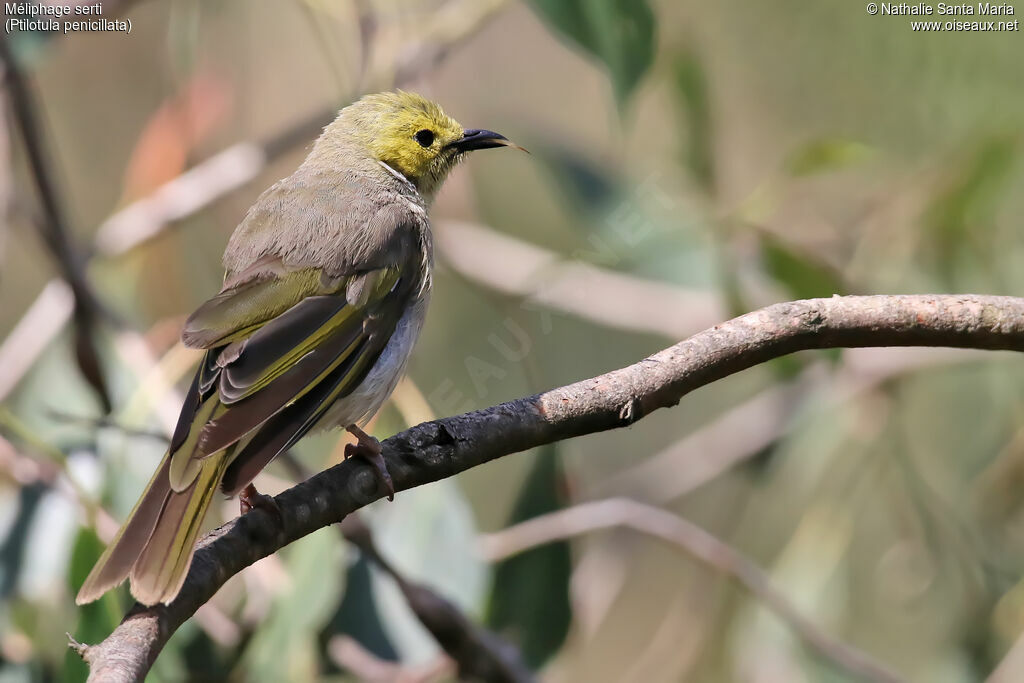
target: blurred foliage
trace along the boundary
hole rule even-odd
[[[685,165],[704,191],[710,193],[714,192],[715,178],[713,142],[714,141],[710,97],[704,69],[697,54],[686,53],[678,56],[674,64],[675,90],[685,116],[684,123],[686,134],[686,148],[684,158]]]
[[[646,0],[531,0],[532,4],[550,25],[569,38],[585,51],[602,61],[608,70],[617,100],[623,106],[652,62],[655,49],[655,18]]]
[[[116,593],[112,592],[105,595],[98,601],[80,607],[76,626],[71,634],[76,641],[83,643],[95,643],[106,637],[120,622],[123,612],[123,606]],[[84,528],[76,536],[69,561],[69,593],[74,596],[85,581],[89,572],[102,553],[105,546],[92,529]],[[83,680],[88,674],[87,666],[75,652],[68,648],[65,657],[65,667],[62,673],[63,680],[72,681]]]
[[[768,273],[787,290],[793,299],[803,299],[829,296],[847,293],[838,275],[827,266],[805,255],[796,253],[792,248],[773,236],[765,235],[761,242],[762,256]]]
[[[344,597],[321,635],[321,647],[325,647],[333,635],[346,634],[355,639],[372,654],[385,660],[398,660],[398,653],[388,638],[380,619],[380,614],[374,597],[370,561],[361,555],[350,566],[346,574]]]
[[[235,144],[268,140],[365,89],[386,87],[414,61],[426,74],[404,86],[431,95],[462,123],[501,131],[530,148],[532,156],[487,152],[458,169],[432,210],[440,238],[447,220],[475,221],[524,245],[479,249],[477,269],[462,269],[439,238],[434,303],[409,373],[414,387],[381,412],[372,430],[383,437],[426,418],[478,408],[621,367],[726,317],[781,300],[849,293],[950,292],[1024,293],[1024,95],[1020,33],[914,33],[907,17],[868,16],[861,5],[841,2],[649,0],[371,0],[355,3],[149,2],[123,4],[133,33],[19,34],[8,37],[38,89],[59,187],[78,243],[89,248],[105,218]],[[478,535],[584,500],[627,494],[684,515],[754,559],[812,623],[889,664],[911,680],[952,683],[982,680],[1001,662],[1008,680],[1024,680],[1024,668],[1006,653],[1024,647],[1024,365],[1012,354],[929,353],[909,349],[799,354],[729,377],[634,426],[511,457],[370,507],[365,516],[384,558],[517,646],[546,681],[854,681],[841,667],[810,652],[761,602],[676,551],[622,530],[541,546],[492,566],[478,555]],[[77,366],[60,293],[46,285],[57,272],[36,228],[36,202],[23,148],[8,116],[0,134],[0,367],[0,682],[82,681],[87,669],[66,647],[65,632],[86,643],[104,638],[129,604],[123,588],[84,608],[73,605],[74,592],[102,549],[91,510],[124,519],[163,451],[165,433],[197,357],[175,346],[183,319],[220,284],[219,257],[228,236],[260,191],[293,170],[308,147],[308,135],[288,138],[254,180],[183,216],[161,234],[115,258],[94,253],[88,270],[98,293],[124,325],[96,336],[115,408],[108,420]],[[440,654],[390,578],[326,529],[236,576],[169,641],[150,680],[359,680],[331,643],[348,636],[376,662],[419,676]],[[339,459],[338,434],[304,440],[296,454],[311,469]],[[262,491],[281,491],[291,475],[275,464],[256,482]],[[208,520],[210,527],[238,513],[228,500]]]
[[[558,651],[566,637],[572,618],[569,591],[571,564],[569,543],[557,542],[539,547],[500,562],[495,568],[488,617],[488,624],[499,633],[510,635],[520,646],[527,663],[537,668]],[[522,487],[509,521],[511,525],[564,507],[566,495],[564,475],[559,464],[557,447],[551,446],[540,450]]]
[[[937,194],[926,208],[923,221],[929,232],[926,237],[939,266],[947,276],[952,274],[962,256],[986,258],[992,256],[991,246],[994,236],[989,229],[1004,198],[1019,155],[1018,146],[1012,137],[1000,136],[982,142],[958,168],[958,172]]]
[[[864,144],[847,140],[825,139],[819,139],[806,144],[791,155],[787,162],[786,166],[789,173],[797,177],[806,176],[822,172],[838,170],[870,158],[871,149]]]
[[[345,577],[340,560],[340,546],[336,537],[329,534],[317,534],[301,540],[282,552],[289,579],[288,586],[274,597],[271,608],[247,646],[241,664],[250,679],[301,681],[315,679],[320,668],[319,643],[316,637],[331,615],[344,590],[342,583]]]

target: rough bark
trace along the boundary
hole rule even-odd
[[[397,491],[442,479],[497,458],[568,438],[630,425],[653,411],[675,405],[690,392],[733,373],[798,350],[843,347],[890,346],[937,346],[1024,351],[1024,298],[964,295],[835,297],[776,304],[720,324],[627,367],[563,387],[477,411],[415,426],[383,441],[384,454]],[[383,496],[376,477],[367,465],[352,459],[329,469],[276,496],[283,523],[259,509],[225,524],[202,539],[180,596],[170,605],[132,608],[120,626],[101,644],[76,647],[91,667],[90,681],[141,681],[171,634],[219,589],[229,577],[261,558],[318,529],[341,521],[347,514]]]

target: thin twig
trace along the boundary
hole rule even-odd
[[[383,454],[398,492],[447,477],[500,457],[569,438],[631,425],[657,409],[673,406],[688,393],[717,380],[773,358],[804,349],[877,346],[941,346],[1024,351],[1024,298],[965,295],[911,295],[895,296],[837,297],[776,304],[725,322],[625,368],[567,386],[481,410],[418,425],[383,441]],[[329,469],[276,496],[281,521],[259,509],[238,518],[206,535],[200,542],[184,586],[174,603],[151,607],[135,606],[108,639],[85,650],[93,681],[141,681],[170,635],[232,576],[259,559],[316,530],[341,521],[347,515],[386,494],[369,465],[352,459]]]
[[[111,411],[112,405],[95,339],[100,321],[111,317],[92,287],[85,272],[85,260],[72,241],[72,232],[57,190],[55,175],[48,158],[42,121],[32,88],[9,48],[9,36],[0,36],[0,57],[3,61],[6,89],[24,145],[44,216],[39,225],[41,234],[61,273],[74,294],[75,348],[78,365],[84,376],[96,391],[106,414]]]
[[[0,346],[0,401],[15,389],[22,378],[46,350],[51,340],[58,336],[71,316],[74,308],[74,296],[66,282],[60,279],[53,279],[47,283],[5,338]]]
[[[9,236],[13,201],[13,184],[11,162],[11,141],[8,128],[7,113],[6,109],[0,108],[0,263],[4,263]],[[0,274],[0,279],[4,275]]]
[[[358,680],[370,683],[426,683],[433,681],[450,680],[455,671],[454,663],[446,656],[440,655],[434,660],[413,668],[405,667],[398,663],[380,659],[366,649],[355,639],[347,635],[336,635],[327,642],[327,656],[338,666],[356,676]]]
[[[1018,636],[991,674],[985,679],[985,683],[1018,683],[1024,679],[1024,634]]]
[[[456,665],[461,680],[480,680],[492,683],[529,683],[534,677],[515,647],[495,634],[474,624],[452,603],[427,586],[406,578],[379,550],[372,531],[357,512],[352,512],[338,525],[342,536],[360,551],[364,557],[389,575],[399,588],[409,608]],[[288,451],[279,458],[295,479],[301,481],[309,478],[313,474]]]
[[[50,418],[58,422],[82,426],[94,430],[105,428],[111,428],[127,436],[145,438],[165,443],[169,442],[169,436],[165,432],[156,430],[130,427],[122,424],[108,415],[96,417],[79,415],[49,408],[46,412]]]
[[[843,362],[831,372],[826,372],[822,364],[811,365],[794,378],[782,384],[773,385],[723,413],[654,455],[593,485],[593,497],[625,497],[652,503],[665,503],[689,494],[733,467],[761,452],[786,435],[796,413],[807,403],[805,399],[829,386],[828,403],[838,405],[862,395],[895,378],[924,370],[981,360],[988,355],[981,351],[936,349],[891,349],[887,352],[851,349],[845,352]]]
[[[414,45],[411,49],[405,48],[399,58],[387,62],[387,67],[395,69],[385,83],[394,83],[398,88],[413,82],[445,59],[449,53],[468,38],[477,34],[482,27],[510,4],[510,0],[449,0],[427,16],[427,25],[419,40],[401,41],[401,46]]]
[[[474,624],[452,603],[425,585],[409,580],[381,555],[375,543],[371,531],[358,514],[348,514],[340,525],[344,537],[394,580],[413,613],[456,664],[460,680],[478,680],[493,683],[529,683],[535,680],[516,648],[490,631]]]
[[[482,538],[482,552],[489,561],[499,561],[539,546],[608,528],[625,527],[656,537],[680,548],[701,562],[737,581],[758,598],[808,644],[820,654],[850,672],[869,680],[887,683],[897,683],[905,679],[858,649],[830,635],[803,615],[791,601],[774,587],[768,575],[751,560],[731,546],[694,524],[665,510],[624,498],[613,498],[585,503],[539,516]]]
[[[112,215],[97,228],[93,249],[101,256],[114,257],[125,253],[155,238],[168,229],[252,182],[274,160],[300,145],[309,143],[337,113],[334,108],[325,108],[306,117],[261,142],[241,142],[226,149],[164,184],[150,195],[132,203]],[[451,47],[463,41],[507,5],[507,0],[489,0],[467,15],[469,19],[455,23],[454,28],[442,35],[430,33],[418,42],[418,47],[395,59],[401,62],[394,81],[386,87],[402,87],[429,72],[450,53]],[[34,311],[42,307],[40,299],[48,295],[46,325],[35,331],[32,349],[44,349],[72,315],[72,309],[54,305],[58,288],[51,282],[29,308]],[[0,347],[0,400],[10,392],[30,366],[8,361],[24,356],[24,348],[8,337]],[[450,41],[444,47],[434,44],[434,40]]]
[[[634,332],[658,334],[670,339],[679,339],[701,330],[726,316],[726,308],[715,293],[707,290],[690,289],[629,274],[562,257],[556,253],[477,224],[449,220],[438,223],[434,232],[437,250],[444,263],[472,281],[505,294],[523,298],[528,303],[571,314],[609,328]]]

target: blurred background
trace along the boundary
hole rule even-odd
[[[1019,32],[919,33],[907,17],[870,16],[858,2],[606,0],[294,0],[290,2],[110,0],[104,16],[131,20],[132,32],[13,32],[5,38],[5,94],[29,108],[6,107],[0,125],[0,681],[83,681],[87,668],[66,646],[66,631],[85,643],[104,639],[130,604],[124,588],[80,609],[72,596],[158,463],[197,357],[177,340],[185,316],[219,288],[226,239],[260,191],[298,166],[323,123],[360,93],[402,86],[436,99],[463,125],[501,131],[533,153],[480,153],[455,172],[433,208],[438,267],[432,309],[407,379],[371,427],[381,439],[420,421],[487,406],[622,367],[728,317],[777,301],[838,294],[949,292],[1020,294],[1024,289],[1023,43]],[[706,387],[631,427],[514,456],[370,506],[361,515],[391,573],[332,529],[321,530],[236,576],[168,642],[150,680],[453,680],[457,669],[403,598],[402,582],[425,586],[503,643],[477,655],[509,654],[547,681],[886,681],[884,668],[912,681],[1024,681],[1024,366],[1014,354],[916,349],[803,353],[769,363]],[[344,438],[334,433],[311,437],[255,481],[270,494],[340,459]],[[675,532],[671,542],[609,521],[640,527],[667,518]],[[210,528],[238,514],[232,499],[211,513]],[[40,172],[53,184],[40,201]]]

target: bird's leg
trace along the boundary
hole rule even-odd
[[[283,523],[283,517],[280,508],[273,497],[259,492],[251,482],[239,494],[240,514],[245,514],[256,508],[262,509],[274,517],[279,523]]]
[[[356,425],[348,425],[345,430],[357,438],[357,444],[346,444],[343,455],[346,460],[350,457],[355,456],[362,458],[373,467],[376,475],[388,493],[388,500],[393,502],[395,491],[393,482],[382,454],[382,448],[378,439],[367,434]]]

